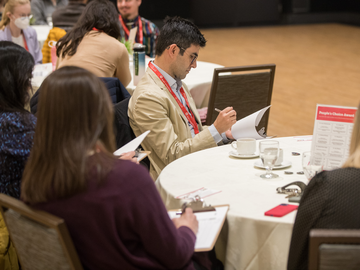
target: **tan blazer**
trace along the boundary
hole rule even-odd
[[[217,146],[209,130],[202,127],[200,117],[198,113],[194,102],[185,84],[182,85],[189,101],[190,106],[195,115],[200,132],[192,138],[187,119],[183,113],[175,100],[166,87],[152,70],[148,68],[144,76],[137,86],[129,102],[129,107],[128,112],[130,124],[136,136],[138,136],[148,130],[152,130],[141,144],[147,151],[151,151],[149,158],[151,162],[150,174],[155,181],[162,169],[171,162],[190,153]]]

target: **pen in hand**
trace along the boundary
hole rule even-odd
[[[215,107],[215,111],[219,112],[220,114],[221,110],[217,108],[216,108]]]

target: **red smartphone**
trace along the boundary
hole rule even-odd
[[[268,216],[281,217],[297,209],[298,207],[298,205],[285,204],[281,204],[265,212],[265,215]]]

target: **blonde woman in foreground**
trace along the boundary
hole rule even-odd
[[[293,230],[288,261],[288,270],[297,270],[308,269],[309,235],[310,230],[314,228],[329,229],[360,229],[360,217],[359,213],[360,199],[360,105],[359,105],[354,122],[349,157],[342,168],[331,171],[324,171],[314,176],[305,190],[300,203]]]

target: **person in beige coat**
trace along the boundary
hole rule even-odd
[[[214,124],[209,127],[203,127],[194,102],[186,85],[181,82],[192,68],[196,68],[196,61],[200,48],[205,46],[206,41],[200,31],[192,22],[178,17],[168,19],[160,32],[156,47],[156,56],[154,62],[150,62],[148,69],[136,88],[129,102],[128,116],[130,124],[136,136],[138,136],[147,130],[151,131],[141,144],[147,151],[151,151],[149,158],[151,163],[150,172],[152,178],[156,180],[161,171],[166,165],[183,156],[197,151],[217,146],[233,138],[230,129],[236,121],[236,113],[231,106],[221,111]]]

